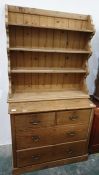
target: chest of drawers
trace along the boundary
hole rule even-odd
[[[16,175],[26,172],[39,169],[62,165],[87,159],[88,155],[88,146],[90,131],[93,115],[93,110],[94,106],[91,101],[90,103],[85,81],[88,72],[86,63],[92,52],[89,43],[95,31],[92,23],[91,16],[43,10],[12,6],[8,5],[6,8],[6,14],[7,44],[8,57],[9,89],[8,101],[9,105],[9,112],[11,120],[12,145],[13,157],[13,174]]]
[[[89,108],[85,109],[59,110],[61,111],[57,110],[48,112],[24,113],[25,114],[11,114],[12,138],[13,143],[14,169],[14,174],[19,174],[25,171],[26,172],[42,168],[46,168],[58,165],[62,165],[66,163],[70,163],[79,161],[84,160],[86,160],[88,156],[88,144],[90,128],[92,120],[92,110],[90,107],[91,101],[89,104]]]
[[[46,113],[42,113],[26,115],[18,115],[14,116],[15,120],[16,140],[16,147],[18,150],[22,149],[33,148],[50,145],[58,144],[75,141],[79,140],[83,140],[87,138],[88,131],[88,127],[91,110],[80,110],[80,115],[78,111],[77,111],[79,115],[77,117],[76,114],[71,113],[70,116],[65,116],[66,120],[62,125],[61,121],[63,118],[62,113],[58,112]],[[85,118],[84,122],[81,117],[82,117],[83,112],[85,113],[85,117],[88,116],[87,119]],[[45,120],[43,119],[47,118],[49,115],[51,119]],[[76,122],[78,119],[78,125]],[[58,121],[59,119],[60,117],[60,122]],[[75,119],[73,118],[71,117],[75,117]],[[25,124],[24,122],[25,120]]]

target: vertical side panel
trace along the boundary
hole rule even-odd
[[[17,163],[16,150],[16,139],[15,126],[15,119],[14,115],[10,115],[11,127],[12,141],[12,145],[13,159],[13,164],[14,168],[17,167]]]

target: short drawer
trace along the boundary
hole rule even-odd
[[[15,124],[16,130],[24,130],[32,128],[44,127],[51,126],[55,125],[55,113],[53,112],[46,112],[48,113],[44,112],[46,113],[41,113],[25,114],[16,115],[14,116],[15,118]]]
[[[85,154],[87,153],[87,143],[84,141],[80,141],[82,142],[76,142],[67,144],[63,144],[54,146],[46,147],[24,151],[20,150],[22,151],[17,152],[17,166],[20,167],[30,165],[37,164],[50,161],[55,160],[63,159],[71,157],[73,157]]]
[[[91,110],[89,109],[84,109],[82,110],[73,110],[61,111],[56,113],[57,119],[57,124],[60,125],[71,124],[84,123],[88,123],[90,118]]]
[[[25,132],[26,131],[16,131],[16,142],[17,150],[28,148],[44,146],[48,145],[52,145],[62,143],[76,141],[80,140],[87,139],[88,127],[88,125],[75,125],[71,126],[63,125],[65,126],[48,127],[46,129],[44,128],[33,129],[29,131]]]

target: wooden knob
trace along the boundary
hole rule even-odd
[[[38,161],[40,159],[40,155],[33,155],[32,157],[32,161]]]
[[[70,116],[69,115],[69,119],[73,121],[77,120],[79,117],[80,116],[74,115]]]
[[[73,154],[73,150],[72,149],[68,149],[66,153],[69,154]]]
[[[30,122],[32,125],[37,125],[41,122],[39,121],[34,121]]]
[[[70,131],[66,133],[68,134],[67,135],[72,137],[76,135],[76,132],[74,131]]]
[[[33,137],[32,135],[32,140],[35,142],[39,142],[40,141],[40,137],[35,135]]]

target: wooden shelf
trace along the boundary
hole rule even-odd
[[[83,29],[85,28],[81,29],[73,28],[59,27],[53,27],[41,25],[34,25],[30,24],[32,25],[26,24],[22,24],[18,23],[20,24],[16,23],[9,23],[6,25],[10,26],[14,26],[27,27],[41,28],[50,29],[54,29],[68,31],[79,32],[90,33],[88,34],[93,34],[96,32],[94,30],[90,29]]]
[[[9,41],[9,46],[8,50],[10,53],[8,57],[9,65],[9,81],[11,98],[9,98],[9,101],[15,101],[19,102],[23,100],[24,101],[31,101],[63,99],[88,98],[86,85],[85,84],[85,80],[87,72],[86,61],[92,52],[90,46],[89,46],[91,38],[95,31],[91,19],[90,15],[86,15],[70,14],[64,13],[50,12],[50,17],[48,12],[42,11],[42,13],[33,9],[26,12],[26,9],[15,8],[9,7],[6,16],[6,23],[8,31]]]
[[[65,90],[67,91],[63,90],[65,91],[47,91],[45,92],[40,90],[40,91],[31,92],[25,93],[15,93],[10,95],[12,96],[10,96],[8,101],[11,102],[16,102],[31,101],[37,101],[48,100],[46,101],[50,100],[63,99],[65,99],[84,98],[89,98],[89,95],[84,92],[80,90],[75,91],[71,91]]]
[[[12,51],[16,51],[31,52],[41,52],[56,53],[73,53],[77,54],[75,53],[87,54],[91,54],[91,51],[89,50],[83,50],[77,49],[79,50],[73,49],[67,49],[53,48],[41,48],[37,47],[39,48],[35,48],[21,47],[12,47],[8,48],[8,50]]]
[[[14,68],[9,72],[14,73],[71,73],[69,74],[76,73],[86,73],[86,70],[78,68],[44,68],[46,67],[42,68],[26,68],[22,67],[24,68]]]

